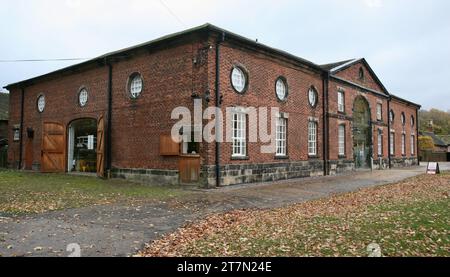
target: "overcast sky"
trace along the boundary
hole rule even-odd
[[[427,109],[433,107],[450,110],[450,20],[450,1],[446,0],[289,0],[226,0],[222,1],[202,0],[37,0],[0,0],[0,60],[78,58],[90,58],[208,22],[276,48],[281,49],[319,64],[355,58],[365,57],[383,83],[391,93],[421,104]],[[0,62],[0,86],[33,77],[77,62],[58,62],[8,63]]]

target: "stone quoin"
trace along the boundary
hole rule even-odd
[[[383,85],[365,59],[356,59],[323,65],[319,65],[283,51],[272,48],[207,23],[198,27],[105,55],[37,77],[5,86],[10,92],[9,148],[8,159],[10,168],[29,169],[45,172],[91,172],[103,177],[114,177],[159,184],[193,184],[203,187],[210,187],[294,178],[337,174],[362,168],[385,169],[393,167],[417,165],[417,128],[417,115],[420,105],[393,95]],[[187,142],[175,143],[171,138],[171,128],[178,121],[170,118],[172,110],[181,106],[193,112],[195,100],[201,100],[203,110],[210,107],[219,109],[225,114],[226,108],[234,107],[236,112],[228,118],[221,118],[224,125],[228,122],[232,127],[231,141],[219,142]],[[260,149],[264,142],[248,142],[249,119],[245,112],[246,107],[275,107],[280,110],[276,123],[276,153],[262,153]],[[191,134],[195,135],[197,128],[192,122]],[[208,125],[209,119],[203,119],[202,126]]]

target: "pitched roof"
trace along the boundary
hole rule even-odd
[[[450,146],[450,135],[440,135],[438,136],[443,142],[448,143],[446,144]]]
[[[0,120],[8,120],[9,116],[9,94],[0,92]]]
[[[84,62],[69,66],[46,74],[29,79],[7,85],[3,88],[9,89],[16,86],[26,85],[26,83],[31,83],[45,77],[53,76],[57,74],[71,71],[85,65],[94,64],[104,64],[107,58],[121,57],[125,57],[129,52],[141,49],[148,49],[194,34],[199,33],[210,32],[222,35],[226,38],[230,38],[235,41],[242,43],[248,46],[254,47],[275,55],[281,56],[297,63],[308,66],[320,72],[324,72],[324,70],[318,65],[312,62],[284,51],[264,45],[256,41],[207,23],[203,25],[183,31],[171,34],[163,37],[130,47],[108,53],[89,60]]]
[[[351,60],[348,60],[332,63],[321,65],[319,66],[325,70],[330,71],[345,64],[349,62],[354,61],[354,59],[349,59]]]
[[[432,132],[422,132],[422,135],[431,137],[432,138],[434,143],[437,146],[441,146],[446,147],[449,145]]]

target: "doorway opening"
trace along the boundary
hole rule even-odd
[[[79,173],[93,173],[97,172],[97,120],[88,118],[86,119],[79,119],[71,122],[68,128],[68,166],[67,170],[70,174],[72,172]]]
[[[353,113],[353,149],[355,165],[356,168],[370,168],[370,159],[372,156],[372,141],[371,126],[370,107],[368,102],[363,96],[359,96],[354,100]]]

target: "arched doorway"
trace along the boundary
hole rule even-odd
[[[371,150],[372,142],[371,126],[370,107],[368,102],[363,96],[359,96],[354,100],[353,111],[353,149],[355,165],[356,168],[366,168],[370,167]]]
[[[78,119],[71,122],[68,127],[67,152],[67,172],[93,173],[97,172],[97,120],[90,118],[84,118],[82,119]]]

